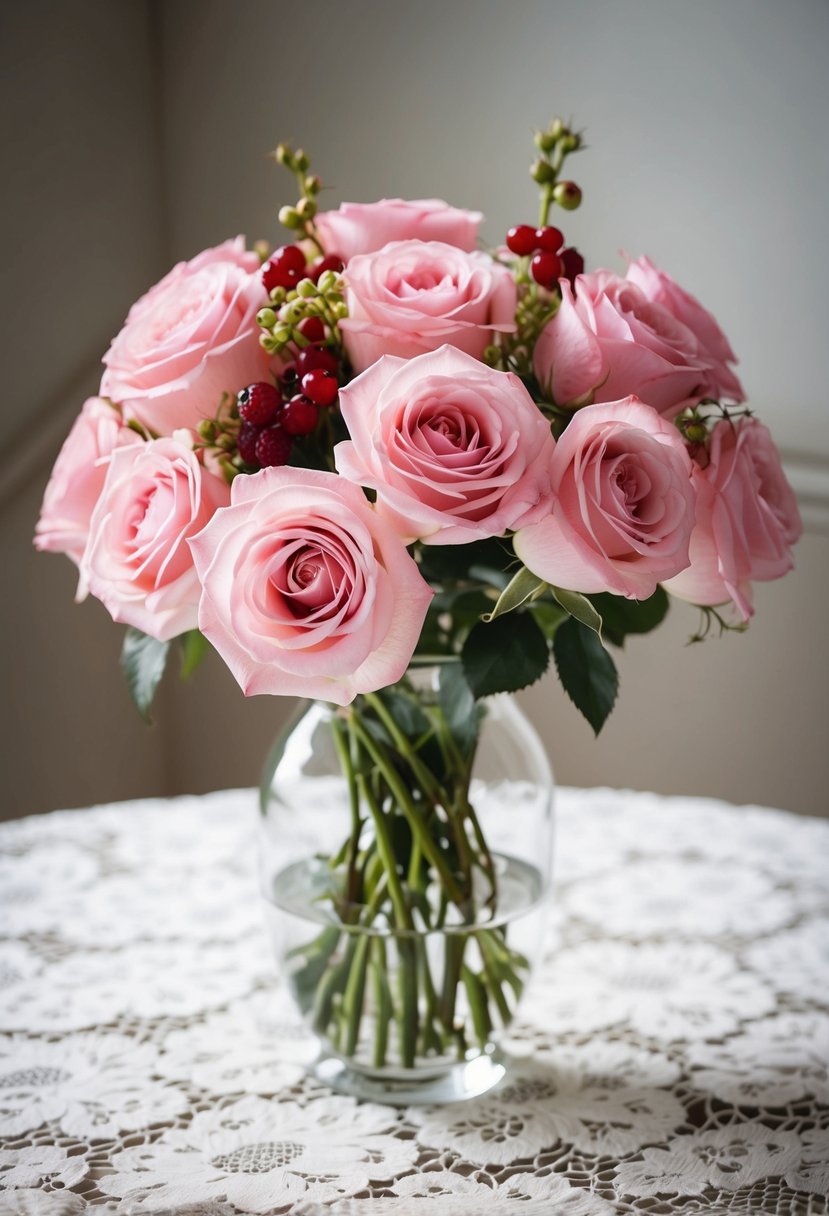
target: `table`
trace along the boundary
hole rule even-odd
[[[597,1216],[615,1213],[771,1213],[817,1216],[829,1207],[829,823],[777,812],[653,794],[562,789],[558,794],[558,890],[551,948],[507,1044],[514,1061],[506,1084],[481,1099],[454,1107],[402,1111],[334,1095],[303,1074],[314,1047],[273,975],[255,887],[255,797],[252,791],[130,803],[33,817],[0,826],[0,1214],[70,1216],[84,1211],[229,1216],[234,1213],[423,1214],[430,1216]]]

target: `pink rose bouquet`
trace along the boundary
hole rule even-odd
[[[674,596],[693,602],[724,629],[743,628],[752,612],[751,583],[786,574],[800,530],[798,509],[770,434],[746,409],[732,348],[710,311],[645,256],[630,261],[625,276],[586,264],[550,216],[579,206],[582,191],[562,174],[582,137],[558,119],[537,136],[532,176],[542,189],[539,220],[515,225],[490,253],[479,247],[481,215],[432,199],[349,203],[319,214],[320,184],[305,153],[280,145],[275,157],[298,181],[301,196],[278,213],[291,238],[275,248],[231,239],[177,266],[134,305],[106,354],[99,396],[85,402],[54,467],[36,529],[36,547],[66,554],[80,569],[80,582],[126,629],[123,660],[131,692],[146,715],[172,644],[182,644],[188,669],[212,645],[247,695],[290,695],[333,702],[330,742],[340,762],[353,824],[348,841],[332,841],[328,885],[319,898],[325,929],[291,959],[307,986],[318,1030],[347,1053],[358,1043],[369,970],[375,984],[378,1068],[387,1063],[393,1025],[400,1065],[458,1049],[474,1034],[484,1044],[493,1016],[507,1022],[528,961],[480,918],[498,913],[498,873],[474,806],[473,766],[489,694],[518,690],[540,678],[552,660],[568,695],[597,732],[615,704],[618,676],[608,647],[658,626]],[[478,925],[472,956],[459,935],[436,985],[412,957],[393,995],[383,955],[340,941],[339,922],[404,928]],[[426,697],[412,668],[437,665],[436,687]],[[460,986],[473,1013],[460,1029],[453,1010]]]

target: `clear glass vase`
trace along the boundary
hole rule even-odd
[[[551,770],[538,735],[510,695],[494,695],[463,713],[437,668],[412,669],[399,684],[343,707],[310,702],[274,745],[263,776],[261,874],[269,927],[278,963],[302,1014],[321,1041],[315,1075],[336,1088],[363,1098],[404,1104],[457,1100],[485,1092],[505,1074],[497,1043],[513,1017],[541,950],[551,884],[553,830]]]

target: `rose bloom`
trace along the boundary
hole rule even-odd
[[[666,588],[677,597],[702,605],[718,605],[732,600],[744,621],[753,614],[750,582],[755,580],[768,581],[781,577],[794,566],[791,548],[801,534],[802,526],[795,495],[785,477],[775,445],[767,428],[755,419],[744,417],[734,423],[725,419],[716,424],[710,436],[707,465],[693,464],[693,485],[697,496],[696,525],[691,537],[690,566],[666,583]]]
[[[324,248],[328,253],[336,253],[346,261],[356,255],[375,252],[390,242],[406,240],[438,241],[468,252],[475,250],[479,225],[483,218],[482,213],[454,208],[442,200],[429,199],[419,200],[383,199],[378,202],[366,204],[344,202],[337,211],[318,213],[315,223]]]
[[[387,244],[380,251],[352,257],[345,272],[348,318],[340,322],[347,352],[356,373],[364,370],[384,354],[410,358],[449,343],[480,360],[495,331],[513,330],[516,299],[515,283],[509,269],[494,262],[486,253],[468,253],[442,242],[404,241]]]
[[[577,276],[574,292],[569,283],[561,280],[562,300],[558,311],[541,332],[534,351],[534,370],[542,388],[560,406],[575,408],[584,404],[615,401],[633,394],[669,418],[704,397],[709,370],[694,332],[659,304],[651,301],[638,286],[605,270]]]
[[[102,398],[92,397],[85,402],[59,453],[45,491],[34,542],[37,550],[64,553],[79,566],[87,542],[91,517],[105,481],[109,457],[115,448],[142,442],[137,434],[123,425],[119,411]],[[81,578],[76,598],[83,599],[87,589]]]
[[[124,622],[162,641],[197,627],[200,587],[187,541],[204,527],[215,511],[229,502],[230,489],[224,480],[203,469],[196,456],[189,433],[183,431],[174,435],[116,450],[111,457],[104,486],[90,523],[90,537],[80,567],[92,593],[104,603],[114,620]]]
[[[496,535],[539,517],[549,508],[550,466],[555,446],[550,427],[517,376],[493,370],[449,345],[408,361],[387,355],[340,391],[341,410],[352,439],[335,446],[336,469],[346,478],[376,491],[378,508],[408,540],[420,538],[432,543],[456,544]]]
[[[553,511],[542,521],[519,531],[514,538],[515,552],[535,575],[556,586],[588,594],[606,591],[633,599],[646,599],[659,583],[687,566],[690,534],[694,523],[695,496],[691,482],[691,462],[677,429],[640,401],[632,399],[594,405],[578,411],[558,441],[552,463]]]
[[[224,392],[234,393],[249,383],[265,378],[270,362],[260,345],[255,317],[264,300],[258,255],[245,252],[241,236],[178,265],[131,308],[127,321],[105,355],[101,393],[124,405],[125,416],[136,418],[153,433],[167,436],[180,427],[195,428],[201,419],[214,415]]]
[[[640,288],[648,299],[664,308],[679,322],[692,331],[698,342],[700,351],[708,366],[704,394],[718,400],[725,398],[737,402],[745,401],[745,395],[739,380],[729,365],[738,361],[727,339],[715,319],[691,294],[687,292],[665,272],[656,267],[646,255],[629,264],[626,278]]]
[[[230,508],[218,511],[204,530],[189,543],[203,587],[198,626],[226,661],[246,695],[270,693],[320,698],[343,705],[351,702],[357,694],[376,690],[401,679],[414,651],[433,592],[397,534],[375,511],[359,488],[332,473],[282,466],[234,478]]]

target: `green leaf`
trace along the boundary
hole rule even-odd
[[[490,623],[480,622],[470,631],[462,651],[462,659],[465,675],[473,694],[477,698],[504,691],[514,691],[533,683],[542,676],[549,663],[549,652],[547,642],[541,629],[528,612],[518,612],[503,616]]]
[[[553,642],[553,652],[559,677],[567,694],[598,735],[615,702],[618,690],[618,676],[612,658],[604,648],[595,632],[571,617],[560,625]]]
[[[418,560],[423,577],[433,584],[455,584],[473,579],[489,584],[498,581],[501,585],[505,577],[504,572],[510,564],[515,562],[515,556],[505,544],[496,537],[460,545],[423,545],[418,552]],[[485,571],[487,578],[479,577]]]
[[[461,663],[443,664],[440,671],[439,692],[439,702],[449,729],[464,756],[468,755],[476,743],[479,727],[481,711],[475,700]]]
[[[189,679],[195,671],[210,649],[209,642],[198,629],[194,629],[178,637],[182,647],[180,675],[182,679]]]
[[[552,639],[563,621],[570,618],[565,610],[556,602],[544,598],[530,603],[529,610],[547,638]]]
[[[557,601],[571,616],[601,637],[602,627],[602,617],[587,597],[579,593],[552,586],[551,591]]]
[[[484,621],[492,621],[504,614],[513,611],[530,599],[543,593],[548,585],[533,573],[523,564],[500,595],[493,609],[483,617]]]
[[[151,722],[149,712],[155,692],[164,672],[170,642],[162,642],[148,636],[129,626],[124,638],[121,656],[121,665],[127,680],[128,688],[134,702],[147,724]]]
[[[630,600],[620,596],[604,593],[593,595],[590,599],[601,615],[603,624],[603,636],[614,645],[622,647],[626,634],[644,634],[656,628],[666,616],[670,603],[668,595],[659,585],[653,595],[642,601]]]

